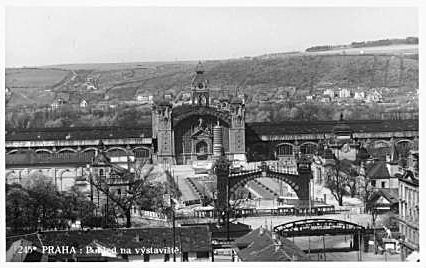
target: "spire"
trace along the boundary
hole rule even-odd
[[[195,69],[196,73],[199,74],[203,74],[204,72],[204,67],[201,61],[199,61]]]
[[[103,152],[105,150],[105,146],[102,140],[99,140],[98,146],[98,150],[101,152]]]

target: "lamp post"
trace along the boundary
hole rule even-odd
[[[377,248],[376,241],[375,224],[377,213],[376,209],[374,207],[372,210],[372,218],[373,232],[374,248],[375,255],[377,255]]]
[[[226,188],[227,194],[227,205],[226,209],[227,223],[227,241],[230,241],[230,232],[229,228],[230,224],[230,192],[230,182],[228,177],[227,182],[227,190]]]
[[[175,219],[175,210],[173,205],[173,201],[171,198],[171,202],[170,202],[172,206],[173,229],[173,262],[176,262],[176,236]]]
[[[175,216],[175,211],[173,203],[174,202],[171,195],[166,193],[166,194],[163,195],[163,201],[165,202],[166,206],[167,207],[171,209],[172,219],[172,223],[173,241],[173,262],[176,262],[176,250],[175,252],[176,246],[176,235]]]

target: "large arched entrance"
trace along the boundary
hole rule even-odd
[[[176,163],[179,164],[190,164],[195,161],[204,160],[211,160],[213,155],[213,127],[219,122],[222,128],[223,146],[225,153],[229,151],[229,122],[228,122],[222,118],[210,113],[191,113],[189,116],[181,117],[180,120],[175,121],[174,130],[174,140]]]

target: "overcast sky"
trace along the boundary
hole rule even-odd
[[[418,36],[418,16],[416,8],[299,8],[279,7],[257,8],[253,7],[235,8],[196,8],[100,7],[62,7],[58,8],[42,7],[8,7],[6,11],[6,66],[32,66],[53,64],[146,61],[201,60],[253,56],[269,53],[303,50],[310,46],[328,44],[345,44],[356,41]]]

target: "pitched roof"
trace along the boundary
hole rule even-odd
[[[368,202],[370,205],[370,206],[375,202],[381,197],[385,198],[389,203],[390,206],[394,205],[399,203],[398,196],[398,189],[380,189],[376,191],[375,191],[371,197],[370,198]]]
[[[333,129],[338,123],[338,121],[284,121],[275,123],[265,122],[259,122],[247,123],[247,127],[249,128],[258,135],[273,135],[296,134],[311,134],[315,133],[319,134],[328,133],[332,133]],[[419,131],[419,121],[416,119],[408,120],[345,120],[346,125],[355,133],[383,132],[410,131]]]
[[[115,126],[103,127],[54,128],[24,129],[13,129],[7,132],[6,137],[6,141],[52,140],[65,140],[69,134],[70,140],[89,139],[106,139],[129,138],[152,137],[152,125],[144,125],[134,127],[119,127]],[[246,130],[248,135],[274,135],[317,134],[332,133],[333,129],[336,125],[337,121],[285,121],[277,123],[266,122],[246,123]],[[361,120],[351,121],[345,121],[352,130],[357,133],[374,132],[419,131],[418,120]],[[184,105],[173,108],[173,115],[177,115],[190,112],[194,109],[191,105]],[[217,111],[215,112],[223,113],[225,117],[229,117],[229,113],[224,111]],[[214,109],[207,107],[203,107],[200,109]]]
[[[272,233],[268,230],[261,227],[254,230],[248,234],[242,237],[237,239],[234,243],[237,248],[237,254],[242,261],[306,261],[309,259],[304,252],[288,239],[282,238],[278,238],[281,243],[282,244],[278,246],[274,244],[276,243],[272,237]]]
[[[195,224],[184,224],[181,226],[200,226],[204,225],[209,226],[209,229],[212,234],[212,239],[223,239],[227,238],[227,232],[226,225],[224,226],[218,226],[217,223],[207,223],[203,224],[197,223],[193,223]],[[229,227],[230,238],[240,237],[247,234],[248,233],[252,230],[249,225],[237,222],[237,223],[230,222]]]
[[[152,130],[151,126],[127,127],[116,127],[75,127],[67,128],[44,128],[22,129],[14,129],[6,133],[6,141],[34,141],[38,140],[42,141],[55,140],[97,140],[101,139],[105,140],[112,139],[152,137]]]
[[[409,184],[413,186],[419,187],[419,180],[414,174],[411,170],[406,170],[404,174],[399,179],[399,180]]]
[[[384,161],[375,161],[368,169],[367,173],[367,177],[368,177],[371,179],[389,179],[390,177],[389,171],[388,170]]]
[[[27,150],[25,151],[19,152],[12,154],[7,154],[5,158],[5,162],[7,167],[16,166],[14,167],[23,166],[41,166],[48,165],[46,166],[57,165],[64,165],[64,164],[76,166],[83,166],[91,162],[94,156],[93,152],[82,152],[63,154],[38,154],[31,150]]]

